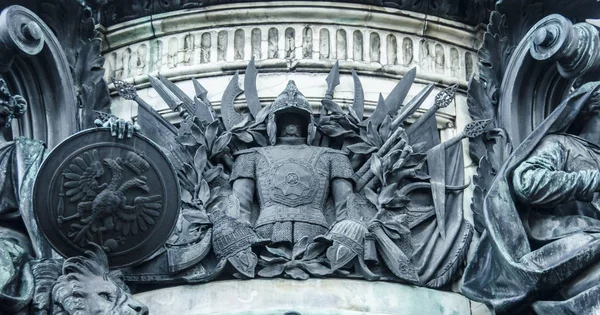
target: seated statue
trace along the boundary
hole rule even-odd
[[[500,171],[485,200],[484,209],[486,228],[474,257],[465,271],[463,293],[470,298],[487,303],[493,307],[497,314],[526,310],[530,303],[537,314],[582,314],[600,306],[600,301],[597,297],[600,292],[600,206],[600,93],[597,83],[589,83],[576,91],[553,112],[515,151]]]
[[[42,236],[33,229],[34,223],[30,197],[31,189],[35,175],[43,156],[44,147],[41,142],[20,137],[12,141],[7,141],[0,132],[0,313],[7,312],[16,312],[27,306],[33,294],[33,280],[28,262],[31,258],[39,255],[43,250]],[[9,90],[5,81],[0,79],[0,130],[11,127],[12,121],[21,117],[27,109],[27,102],[19,95],[12,95]]]

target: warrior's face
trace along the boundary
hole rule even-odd
[[[278,132],[277,133],[278,137],[293,138],[304,138],[307,136],[308,122],[307,114],[300,111],[288,111],[290,112],[281,113],[277,115],[277,126]]]

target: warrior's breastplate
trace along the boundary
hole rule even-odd
[[[262,148],[257,150],[260,156],[257,161],[256,168],[256,180],[260,206],[260,213],[255,227],[278,222],[290,221],[311,223],[327,227],[323,212],[329,189],[329,161],[323,161],[326,157],[322,155],[324,149],[305,145],[279,145],[275,146]]]

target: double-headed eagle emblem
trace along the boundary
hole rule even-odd
[[[112,230],[120,231],[122,236],[137,235],[140,231],[144,232],[154,225],[160,214],[162,206],[162,199],[160,195],[138,196],[130,200],[125,193],[130,190],[137,190],[141,193],[149,194],[149,189],[144,174],[149,168],[149,163],[136,152],[128,152],[124,158],[106,158],[101,160],[97,150],[84,152],[81,156],[75,158],[63,172],[63,183],[60,200],[58,222],[61,225],[72,220],[68,235],[74,243],[84,246],[89,242],[103,243],[96,234]],[[63,198],[69,198],[70,202],[77,203],[76,213],[65,217],[61,208],[64,202]],[[124,172],[126,167],[132,172]],[[109,179],[103,182],[104,177]],[[105,168],[109,171],[107,175]]]

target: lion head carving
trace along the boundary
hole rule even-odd
[[[119,315],[148,314],[148,308],[132,297],[122,278],[121,271],[109,271],[107,258],[103,250],[97,247],[95,251],[86,251],[84,255],[70,258],[64,262],[62,275],[58,279],[52,290],[53,314],[62,315],[111,314]]]

